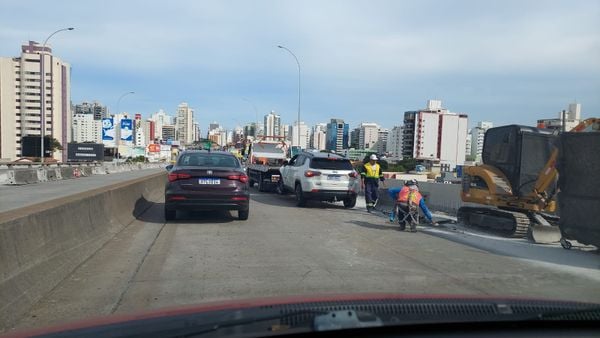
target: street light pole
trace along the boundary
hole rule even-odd
[[[117,101],[116,110],[116,114],[119,114],[119,106],[122,99],[126,96],[131,94],[135,94],[135,92],[131,91],[122,94]],[[118,138],[116,132],[115,134],[115,138],[117,150],[117,163],[120,158],[119,150],[120,136],[120,132]]]
[[[40,112],[40,135],[41,139],[40,143],[41,147],[41,156],[40,160],[43,165],[44,161],[44,148],[45,126],[46,128],[45,117],[46,112],[45,103],[46,99],[45,98],[45,69],[44,65],[45,61],[45,51],[47,43],[51,37],[60,32],[65,31],[69,31],[74,30],[73,26],[72,27],[60,29],[54,32],[47,37],[44,42],[42,48],[40,52]]]
[[[294,58],[297,64],[298,70],[298,97],[297,130],[297,138],[298,146],[300,149],[300,122],[301,100],[301,71],[300,64],[297,57],[296,56],[293,52],[284,46],[280,45],[277,46],[277,47],[285,50],[291,54]]]

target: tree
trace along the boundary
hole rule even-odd
[[[55,138],[52,138],[49,144],[49,149],[51,153],[53,153],[58,150],[63,150],[63,148],[59,141]]]

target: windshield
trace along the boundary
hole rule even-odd
[[[210,167],[219,167],[238,168],[240,165],[236,158],[232,156],[223,155],[215,154],[201,154],[190,153],[186,154],[182,154],[178,161],[178,166],[187,166]]]
[[[322,158],[313,158],[310,163],[310,167],[316,169],[342,170],[352,170],[353,168],[349,160],[336,159]]]
[[[0,0],[0,334],[113,315],[135,318],[136,313],[228,301],[245,304],[246,300],[297,297],[317,302],[320,296],[377,294],[411,297],[539,298],[600,303],[600,0],[513,0],[491,1],[465,0],[254,0],[90,0],[34,1]],[[267,326],[274,332],[287,326]]]

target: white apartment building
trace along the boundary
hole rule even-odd
[[[171,125],[173,124],[172,117],[168,115],[163,111],[165,110],[160,109],[159,111],[151,115],[151,116],[150,120],[154,122],[154,127],[155,137],[159,139],[162,139],[162,129],[164,125]]]
[[[189,107],[188,103],[184,102],[178,105],[177,112],[177,116],[176,125],[177,133],[176,138],[184,145],[189,145],[193,143],[194,130],[193,129],[193,109]]]
[[[64,151],[54,151],[53,156],[56,160],[66,162],[68,142],[72,139],[71,134],[71,100],[70,65],[52,54],[52,49],[47,45],[43,51],[43,46],[33,41],[29,41],[28,45],[22,45],[20,57],[0,57],[0,159],[15,160],[22,157],[21,141],[23,136],[40,136],[41,132],[41,79],[45,87],[45,122],[44,135],[57,139],[63,147]],[[44,76],[41,75],[41,61],[44,65]]]
[[[378,137],[376,145],[376,150],[378,154],[383,154],[387,153],[387,145],[389,134],[389,130],[384,128],[380,128],[378,131]]]
[[[361,123],[359,127],[360,128],[359,135],[359,149],[376,150],[376,145],[378,140],[379,134],[378,136],[379,126],[375,123]]]
[[[477,162],[482,163],[482,156],[484,141],[485,133],[488,129],[493,127],[493,122],[482,121],[477,124],[477,126],[471,129],[470,134],[470,154],[475,160]]]
[[[275,111],[270,111],[272,112],[264,116],[264,136],[284,136],[280,134],[284,131],[281,130],[281,120],[280,115],[275,114]]]
[[[403,126],[394,126],[390,132],[388,136],[387,143],[387,151],[389,155],[390,160],[399,161],[403,159],[402,154]]]
[[[300,146],[301,149],[308,149],[310,136],[310,131],[308,127],[304,122],[300,122],[299,127],[297,122],[293,122],[295,123],[289,128],[289,138],[292,146]],[[297,138],[299,134],[299,139]]]
[[[452,113],[441,106],[441,101],[437,100],[428,100],[427,108],[417,111],[413,111],[405,112],[403,136],[403,157],[412,157],[419,160],[425,160],[435,162],[439,161],[440,165],[448,170],[452,170],[459,164],[464,164],[466,152],[466,143],[468,124],[468,116],[465,114]]]
[[[325,150],[326,148],[326,136],[327,124],[325,123],[320,123],[313,126],[312,131],[310,146],[312,149],[321,150]]]
[[[94,119],[94,114],[75,114],[72,118],[72,141],[76,143],[91,142],[98,143],[102,143],[102,121]]]
[[[565,127],[564,130],[569,131],[578,125],[581,121],[581,104],[573,103],[569,105],[568,110],[563,110],[558,113],[558,118],[545,119],[541,119],[537,121],[539,128],[544,128],[562,130],[563,124],[563,119]]]

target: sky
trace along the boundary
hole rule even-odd
[[[254,121],[270,111],[280,114],[283,123],[290,124],[296,120],[298,105],[298,70],[294,57],[277,45],[288,47],[298,58],[301,70],[301,120],[311,125],[341,117],[353,128],[362,122],[375,122],[387,128],[402,124],[403,112],[424,108],[428,99],[439,99],[449,111],[468,114],[471,127],[483,119],[499,125],[516,123],[534,125],[537,119],[555,117],[572,102],[581,103],[584,117],[600,116],[600,0],[537,1],[443,1],[175,1],[41,1],[0,1],[0,56],[12,57],[20,55],[20,46],[30,40],[41,42],[56,29],[73,26],[75,30],[56,34],[50,41],[54,54],[72,65],[71,91],[73,103],[98,100],[114,112],[121,93],[136,92],[121,99],[120,110],[147,116],[161,109],[173,115],[179,102],[188,102],[195,110],[195,117],[204,133],[208,123],[216,121],[228,129]]]

